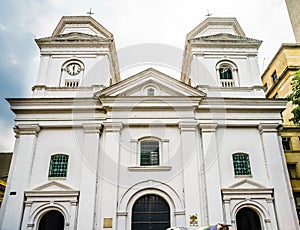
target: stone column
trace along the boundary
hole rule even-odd
[[[93,123],[89,124],[82,124],[85,132],[84,139],[84,146],[82,154],[82,158],[81,179],[79,202],[78,217],[78,221],[77,223],[78,229],[93,229],[94,223],[95,204],[97,198],[96,195],[97,173],[98,173],[97,166],[98,159],[99,155],[99,141],[101,126],[101,124],[96,124]]]
[[[180,122],[179,125],[181,137],[181,143],[183,171],[184,200],[186,209],[186,222],[188,227],[193,226],[197,227],[199,224],[199,219],[203,214],[201,211],[201,198],[200,200],[201,193],[199,181],[199,144],[197,140],[198,135],[197,128],[197,123],[193,122]],[[190,225],[190,216],[198,217],[194,223],[195,224]]]
[[[119,171],[120,143],[120,138],[122,126],[122,123],[116,123],[104,122],[103,142],[101,152],[101,162],[100,169],[101,173],[100,184],[100,194],[101,198],[100,205],[100,213],[99,217],[102,218],[97,220],[100,224],[100,227],[103,228],[104,218],[107,218],[107,220],[112,220],[112,225],[111,229],[125,229],[125,226],[116,226],[117,222],[116,220],[117,214],[117,207],[119,179]]]
[[[29,185],[32,169],[33,161],[35,153],[35,148],[38,135],[40,128],[38,124],[19,124],[14,129],[17,138],[13,154],[13,157],[9,174],[8,185],[6,189],[5,198],[3,204],[2,210],[5,210],[5,213],[1,213],[0,220],[0,229],[4,230],[13,229],[20,229],[23,214],[24,196],[24,191],[29,189]]]
[[[211,224],[223,222],[223,213],[221,189],[220,173],[219,156],[216,135],[217,124],[212,123],[210,124],[200,124],[201,134],[202,138],[203,156],[204,166],[203,173],[205,177],[206,185],[207,210],[206,210],[208,217],[205,224]]]
[[[267,170],[270,178],[271,184],[274,188],[274,204],[276,208],[277,223],[278,229],[285,229],[288,225],[290,229],[297,229],[299,228],[297,215],[292,193],[291,187],[289,183],[289,178],[287,170],[286,163],[283,151],[280,144],[280,139],[277,128],[279,124],[260,124],[259,127],[263,149],[265,154],[266,164]],[[271,223],[276,227],[276,224]],[[274,212],[271,209],[270,212]]]

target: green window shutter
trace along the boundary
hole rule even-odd
[[[250,162],[248,154],[242,153],[237,153],[232,155],[233,157],[233,161],[234,171],[235,175],[251,175],[251,171]]]
[[[49,171],[49,177],[65,177],[67,176],[68,160],[69,156],[67,155],[54,155],[52,156],[51,157]]]

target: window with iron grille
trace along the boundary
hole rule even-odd
[[[49,177],[65,177],[67,176],[68,160],[69,156],[67,155],[60,154],[58,155],[52,155],[51,157],[49,171]]]
[[[141,150],[140,154],[140,165],[142,166],[159,165],[159,141],[151,140],[144,140],[146,141],[141,141],[140,146]]]
[[[233,161],[234,171],[235,175],[251,175],[251,171],[250,162],[248,154],[242,153],[237,153],[232,155],[233,159]]]

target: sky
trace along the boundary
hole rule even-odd
[[[9,105],[5,98],[31,97],[32,93],[31,88],[35,84],[39,62],[39,50],[33,39],[51,36],[57,24],[62,16],[68,16],[85,15],[92,8],[94,18],[114,35],[117,51],[123,50],[129,47],[152,43],[157,44],[164,44],[183,50],[186,34],[199,24],[206,19],[207,10],[214,17],[236,17],[244,31],[247,37],[262,40],[258,58],[261,74],[283,43],[295,42],[290,21],[284,0],[254,0],[250,1],[236,0],[211,0],[207,1],[199,0],[67,0],[0,0],[0,152],[6,152],[13,151],[14,141],[13,129],[15,116],[10,110]]]

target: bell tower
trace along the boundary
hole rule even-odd
[[[36,39],[36,43],[40,49],[40,63],[36,85],[33,88],[33,95],[36,97],[46,97],[50,96],[72,97],[78,95],[83,96],[85,95],[90,96],[93,92],[117,82],[120,81],[118,62],[114,39],[113,35],[106,29],[90,16],[65,16],[60,20],[51,37]]]
[[[229,18],[209,17],[194,28],[191,32],[187,34],[186,39],[181,79],[184,82],[198,88],[207,93],[208,96],[235,97],[264,97],[257,58],[258,49],[261,44],[260,40],[253,39],[246,37],[243,30],[235,18]]]

